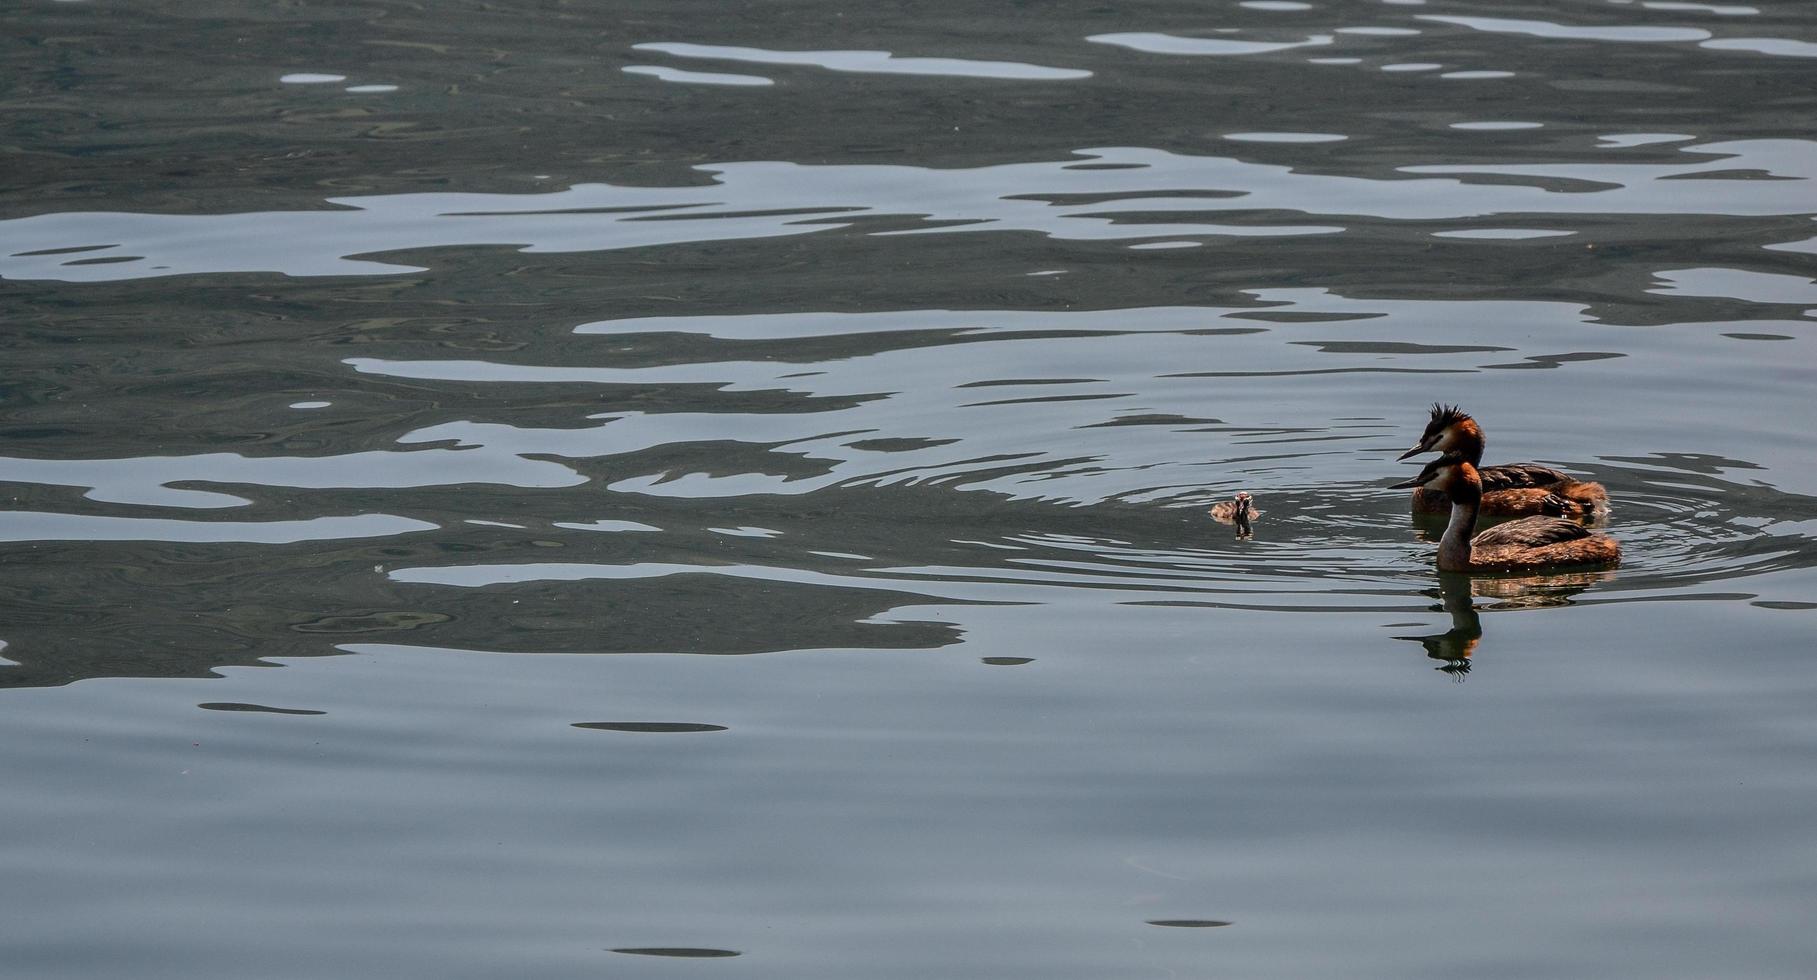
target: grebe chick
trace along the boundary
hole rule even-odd
[[[1209,512],[1214,519],[1227,523],[1247,523],[1248,520],[1260,515],[1260,511],[1253,508],[1251,495],[1245,491],[1239,491],[1231,500],[1218,502],[1212,505]]]
[[[1476,468],[1483,486],[1482,515],[1489,516],[1548,515],[1570,517],[1590,517],[1607,511],[1609,505],[1605,488],[1598,483],[1577,480],[1558,470],[1535,463],[1520,463],[1481,467],[1481,462],[1486,440],[1478,423],[1456,406],[1432,405],[1430,420],[1418,444],[1398,458],[1404,460],[1427,451],[1459,456]],[[1411,503],[1414,513],[1445,513],[1450,502],[1443,493],[1422,487],[1414,490]]]
[[[1591,532],[1574,521],[1553,517],[1534,516],[1504,523],[1473,536],[1483,496],[1482,482],[1476,468],[1463,457],[1447,455],[1428,464],[1417,478],[1395,485],[1391,489],[1421,487],[1446,493],[1451,501],[1450,519],[1440,542],[1437,557],[1438,570],[1454,572],[1487,572],[1530,571],[1559,567],[1614,566],[1620,562],[1620,545],[1610,536]]]
[[[1245,491],[1239,491],[1232,500],[1215,503],[1208,512],[1215,519],[1224,523],[1235,523],[1237,530],[1237,538],[1242,539],[1252,536],[1251,519],[1261,513],[1253,508],[1251,495]]]

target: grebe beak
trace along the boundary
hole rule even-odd
[[[1428,442],[1423,442],[1398,456],[1396,461],[1404,461],[1413,456],[1433,450],[1431,446]]]
[[[1425,474],[1423,472],[1421,476],[1399,483],[1391,485],[1386,489],[1404,489],[1421,487],[1426,482],[1424,478]]]

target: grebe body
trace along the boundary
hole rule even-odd
[[[1450,519],[1440,541],[1437,560],[1438,570],[1452,572],[1515,572],[1559,568],[1612,567],[1620,563],[1620,545],[1608,535],[1593,533],[1575,521],[1556,517],[1532,516],[1505,523],[1478,534],[1474,534],[1483,498],[1482,479],[1473,465],[1463,457],[1448,455],[1429,463],[1417,478],[1391,487],[1397,489],[1418,487],[1445,493],[1450,501]]]

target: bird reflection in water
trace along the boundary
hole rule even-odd
[[[1443,662],[1436,669],[1450,675],[1461,683],[1471,668],[1471,658],[1483,632],[1479,616],[1473,604],[1470,576],[1458,573],[1440,573],[1438,595],[1441,601],[1441,609],[1451,616],[1451,628],[1443,633],[1414,636],[1399,636],[1394,638],[1422,643],[1429,658]]]
[[[1605,569],[1545,575],[1476,577],[1464,573],[1439,572],[1437,591],[1427,590],[1427,595],[1436,595],[1440,601],[1438,609],[1450,614],[1451,626],[1446,632],[1394,638],[1421,643],[1430,659],[1441,662],[1435,669],[1462,683],[1471,670],[1472,658],[1484,633],[1474,596],[1495,600],[1482,608],[1491,611],[1540,608],[1571,604],[1572,598],[1596,583],[1611,578],[1613,574]]]

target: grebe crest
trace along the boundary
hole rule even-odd
[[[1413,456],[1432,451],[1447,453],[1465,451],[1473,442],[1477,456],[1472,461],[1473,465],[1479,464],[1484,441],[1481,430],[1472,417],[1455,405],[1447,406],[1436,402],[1432,405],[1429,421],[1418,443],[1400,456],[1397,460],[1405,460]]]

